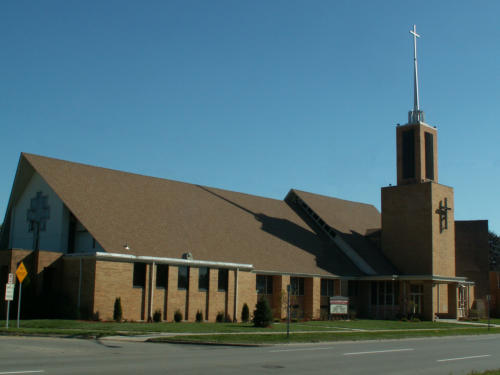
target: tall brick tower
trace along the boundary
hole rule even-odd
[[[453,211],[454,204],[453,189],[438,183],[437,144],[437,129],[424,122],[424,113],[420,110],[418,94],[418,74],[416,54],[416,39],[419,35],[413,30],[415,52],[414,59],[414,108],[409,113],[407,124],[396,128],[397,148],[397,186],[384,187],[381,192],[382,210],[382,250],[386,255],[404,275],[425,275],[455,277],[455,231]]]

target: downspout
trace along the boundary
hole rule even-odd
[[[154,290],[154,279],[153,281],[155,266],[156,268],[156,263],[154,262],[151,263],[150,276],[150,300],[149,309],[148,320],[151,320],[152,322],[153,314],[153,310]]]
[[[238,280],[239,270],[237,267],[234,272],[235,272],[235,276],[234,295],[234,306],[233,321],[235,322],[237,321],[237,317],[238,309],[237,311],[238,299]]]
[[[80,258],[79,261],[79,278],[78,291],[77,304],[77,308],[78,312],[80,312],[81,302],[81,297],[82,279],[82,258]]]

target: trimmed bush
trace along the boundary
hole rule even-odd
[[[116,297],[114,305],[113,318],[116,322],[121,322],[123,317],[121,302],[121,298],[120,297]]]
[[[225,318],[225,316],[224,312],[218,312],[216,316],[216,321],[217,323],[221,323],[224,322]]]
[[[242,309],[241,318],[242,322],[246,322],[245,323],[249,321],[249,309],[247,304],[245,302]]]
[[[196,314],[196,322],[200,323],[201,322],[203,321],[203,315],[201,311],[199,309]]]
[[[176,310],[174,314],[174,321],[178,323],[182,321],[182,314],[180,310]]]
[[[266,298],[261,297],[257,303],[254,312],[253,322],[255,327],[268,327],[272,324],[273,318],[271,309],[268,302]]]
[[[156,322],[161,322],[162,318],[161,317],[162,314],[160,309],[159,309],[155,311],[153,315],[153,321]]]

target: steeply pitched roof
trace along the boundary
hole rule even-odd
[[[372,205],[339,199],[292,189],[292,192],[309,205],[310,208],[327,224],[334,229],[356,252],[365,261],[379,274],[392,274],[397,273],[395,268],[374,244],[365,237],[380,229],[381,225],[381,216],[378,210]]]
[[[319,236],[283,201],[229,191],[107,169],[23,153],[22,158],[44,179],[64,203],[107,252],[178,258],[185,252],[192,252],[194,259],[253,264],[256,270],[295,273],[333,275],[359,275],[360,271],[342,255],[336,247]],[[126,242],[130,247],[130,252],[123,249]]]

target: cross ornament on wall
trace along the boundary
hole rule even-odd
[[[439,203],[439,208],[435,211],[440,217],[440,233],[444,232],[443,231],[448,229],[448,211],[450,211],[453,209],[450,207],[448,207],[448,203],[447,198],[444,198],[444,205],[442,200]]]
[[[35,198],[31,198],[30,207],[27,212],[27,219],[29,223],[29,232],[33,231],[33,250],[39,250],[39,240],[40,230],[44,231],[46,227],[46,222],[50,216],[50,209],[48,205],[48,196],[43,196],[41,192],[37,192]]]

